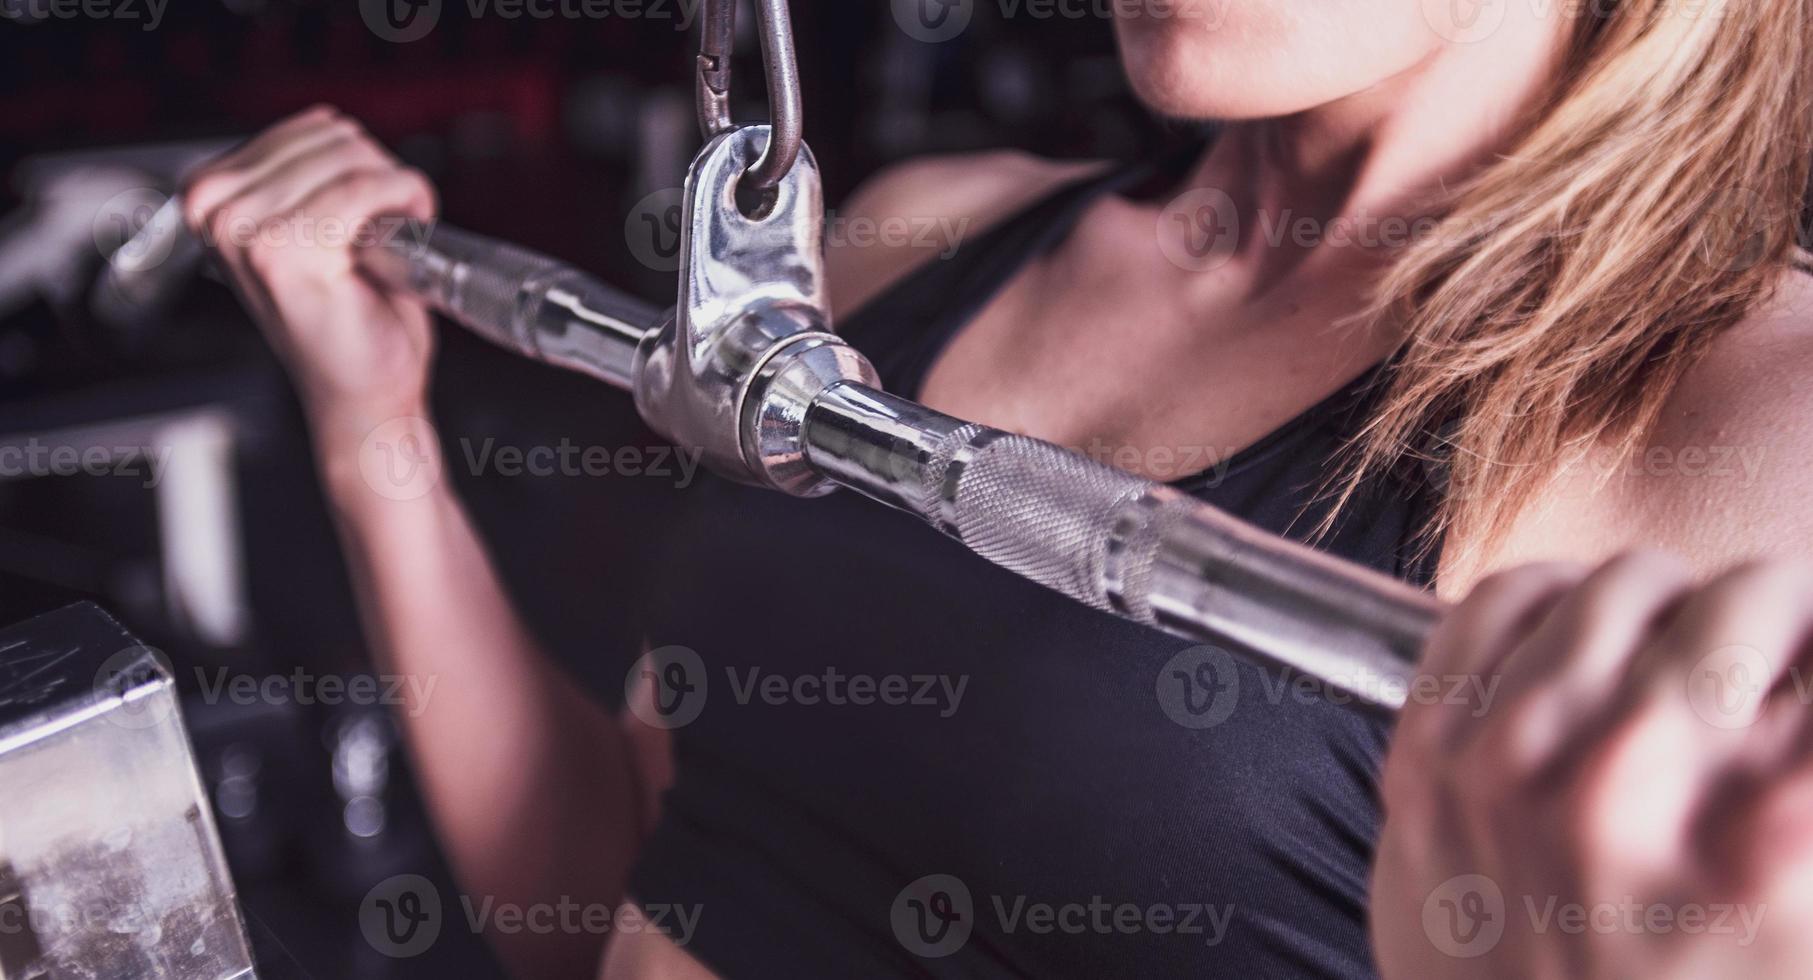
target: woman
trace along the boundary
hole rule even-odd
[[[1789,678],[1813,576],[1779,559],[1697,586],[1732,563],[1804,554],[1813,520],[1796,500],[1810,439],[1795,389],[1813,361],[1813,281],[1797,270],[1793,220],[1809,175],[1808,0],[1575,5],[1177,0],[1162,9],[1117,5],[1115,26],[1130,79],[1156,112],[1223,123],[1215,142],[1185,160],[1106,168],[998,155],[913,162],[875,178],[842,212],[855,218],[940,217],[976,230],[950,262],[907,246],[837,246],[827,258],[839,326],[898,390],[946,412],[1098,452],[1258,523],[1463,599],[1427,655],[1433,673],[1475,681],[1476,698],[1413,703],[1376,796],[1389,727],[1274,672],[1231,662],[1080,608],[983,565],[901,517],[847,498],[803,503],[710,480],[688,491],[657,554],[623,556],[652,571],[641,627],[649,650],[690,647],[711,686],[696,719],[669,726],[668,654],[621,717],[603,711],[536,652],[445,482],[403,501],[378,497],[359,474],[368,435],[425,417],[431,329],[422,307],[370,289],[344,249],[228,232],[247,223],[434,216],[433,190],[331,110],[286,121],[199,175],[188,191],[189,222],[212,238],[297,382],[375,643],[391,671],[441,676],[434,703],[407,711],[408,740],[465,891],[504,903],[601,902],[699,911],[686,933],[617,930],[604,952],[607,976],[902,972],[1333,974],[1386,975],[1661,968],[1792,952],[1801,932],[1781,905],[1764,944],[1675,932],[1676,945],[1528,925],[1521,899],[1597,902],[1600,888],[1756,902],[1799,886],[1802,857],[1707,863],[1698,833],[1740,827],[1798,845],[1808,824],[1804,790],[1778,799],[1761,773],[1805,771],[1792,721],[1698,731],[1657,681],[1742,662],[1758,680]],[[605,935],[495,935],[525,976],[587,976]],[[783,541],[821,557],[799,598],[814,626],[802,635],[774,625],[762,556]],[[875,685],[927,677],[932,703],[831,703],[798,683],[833,669]],[[1793,719],[1794,692],[1762,682],[1746,716]],[[1661,751],[1701,763],[1652,782],[1641,762]],[[1468,873],[1501,882],[1502,907],[1475,901]],[[1570,570],[1640,545],[1681,552]],[[1433,923],[1470,915],[1445,946]]]

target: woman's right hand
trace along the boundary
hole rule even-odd
[[[1390,978],[1804,977],[1813,954],[1813,718],[1806,684],[1813,625],[1813,564],[1780,560],[1743,566],[1702,585],[1680,560],[1654,553],[1623,557],[1592,571],[1561,565],[1528,566],[1489,578],[1448,615],[1432,637],[1420,670],[1445,682],[1472,678],[1484,702],[1414,698],[1399,718],[1383,776],[1384,827],[1372,878],[1371,925],[1380,972]]]
[[[244,302],[291,373],[318,440],[362,439],[373,427],[392,418],[422,415],[433,346],[430,316],[419,300],[380,292],[356,267],[356,250],[402,230],[407,222],[432,223],[437,209],[433,187],[420,173],[402,165],[352,120],[329,108],[318,106],[283,121],[194,174],[185,190],[185,217],[190,228],[218,254]]]

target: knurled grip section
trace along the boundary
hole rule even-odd
[[[1112,612],[1106,585],[1105,565],[1118,511],[1150,488],[1149,482],[1039,440],[984,430],[981,437],[971,436],[953,452],[942,478],[942,515],[957,538],[982,557],[1092,607]]]

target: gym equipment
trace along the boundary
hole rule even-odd
[[[680,445],[700,449],[708,466],[728,477],[809,498],[843,486],[919,516],[990,561],[1089,605],[1184,637],[1232,643],[1386,709],[1401,706],[1410,691],[1422,642],[1443,610],[1437,599],[1404,583],[1255,529],[1173,488],[1147,481],[1045,442],[960,420],[882,391],[870,363],[831,331],[822,262],[824,213],[818,166],[803,141],[791,34],[784,0],[761,0],[761,30],[775,124],[732,127],[728,121],[731,1],[707,3],[698,73],[698,114],[707,139],[686,180],[677,306],[665,315],[543,255],[443,226],[420,238],[399,238],[365,250],[360,266],[388,288],[414,293],[463,327],[524,356],[578,371],[628,391],[649,424]]]
[[[232,980],[253,975],[252,955],[213,818],[184,730],[173,679],[166,664],[96,606],[81,602],[0,631],[0,813],[0,980],[79,977],[131,977],[155,980]]]

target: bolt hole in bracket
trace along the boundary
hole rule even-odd
[[[733,128],[714,137],[699,154],[686,180],[681,237],[678,304],[672,319],[647,336],[637,351],[634,394],[639,412],[679,446],[700,451],[717,472],[799,496],[819,496],[836,485],[814,472],[805,459],[804,418],[813,398],[845,380],[878,387],[876,374],[865,358],[832,333],[823,263],[824,205],[818,166],[808,147],[800,145],[797,159],[775,187],[766,213],[751,218],[738,203],[738,189],[750,167],[763,156],[772,132],[768,125]]]

